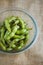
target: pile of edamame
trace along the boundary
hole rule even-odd
[[[30,35],[29,36],[29,31],[33,28],[28,28],[26,24],[22,18],[17,16],[12,16],[5,18],[4,22],[2,26],[0,26],[0,49],[6,51],[19,50],[23,48],[26,44],[27,40],[28,40]]]

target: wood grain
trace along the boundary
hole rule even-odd
[[[0,54],[0,65],[43,65],[43,0],[0,0],[0,11],[5,8],[8,8],[9,6],[12,7],[18,7],[23,8],[27,10],[28,10],[28,12],[32,14],[37,21],[39,28],[40,31],[39,36],[37,40],[36,44],[34,44],[34,45],[31,49],[26,51],[26,52],[20,54],[14,55],[12,55]]]

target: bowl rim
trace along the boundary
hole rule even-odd
[[[19,11],[24,13],[29,17],[30,17],[33,23],[34,23],[35,31],[34,37],[32,41],[31,41],[29,45],[22,49],[16,52],[9,52],[11,53],[3,51],[0,50],[0,53],[9,54],[17,54],[25,51],[31,48],[36,41],[38,37],[39,33],[39,30],[38,25],[36,20],[32,15],[28,13],[28,11],[22,8],[15,7],[13,8],[9,9],[11,8],[7,9],[5,7],[4,11],[3,8],[1,12],[0,10],[0,14],[1,14],[7,11]]]

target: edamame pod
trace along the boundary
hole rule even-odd
[[[25,36],[21,35],[14,35],[14,38],[17,39],[17,38],[20,39],[20,40],[25,38]]]
[[[3,26],[0,31],[1,33],[1,40],[3,43],[4,44],[5,44],[4,35],[5,30]]]
[[[12,46],[19,41],[19,39],[14,39],[9,45],[10,47],[14,47]],[[16,48],[16,45],[15,46]]]
[[[11,51],[13,49],[9,47],[9,49],[8,47],[6,51]]]
[[[6,50],[6,46],[0,41],[0,47],[2,50]]]
[[[24,44],[24,41],[22,39],[20,42],[20,46],[18,46],[18,50],[19,49],[23,48]]]
[[[5,26],[8,31],[11,32],[10,23],[9,25],[9,20],[7,18],[5,21]]]
[[[16,20],[16,17],[14,16],[10,16],[12,17],[9,17],[8,21],[9,19],[9,23],[10,23]]]
[[[29,32],[25,29],[20,29],[22,30],[17,30],[16,34],[27,34]]]
[[[15,35],[16,32],[19,27],[18,25],[15,25],[12,30],[12,32],[8,35],[7,40],[8,40]]]
[[[30,35],[28,33],[25,37],[24,43],[25,41],[25,44],[30,37]]]
[[[4,36],[5,41],[6,40],[8,36],[10,33],[11,32],[7,31],[6,32]]]
[[[23,20],[19,17],[18,18],[20,22],[21,27],[24,28],[25,28],[25,24]]]
[[[19,22],[19,20],[16,20],[14,24],[18,24]]]

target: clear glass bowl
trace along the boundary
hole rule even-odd
[[[23,19],[24,19],[28,27],[31,27],[32,29],[29,34],[30,34],[30,38],[27,42],[25,47],[24,48],[20,50],[15,52],[13,51],[9,52],[5,52],[0,50],[1,53],[7,53],[11,54],[14,53],[18,53],[24,51],[28,49],[30,49],[31,46],[35,43],[38,36],[38,27],[36,21],[33,17],[34,16],[32,16],[28,13],[26,13],[28,12],[23,9],[19,8],[15,7],[17,8],[11,8],[5,9],[0,12],[0,24],[1,26],[3,22],[6,17],[14,15],[15,16],[19,16]]]

